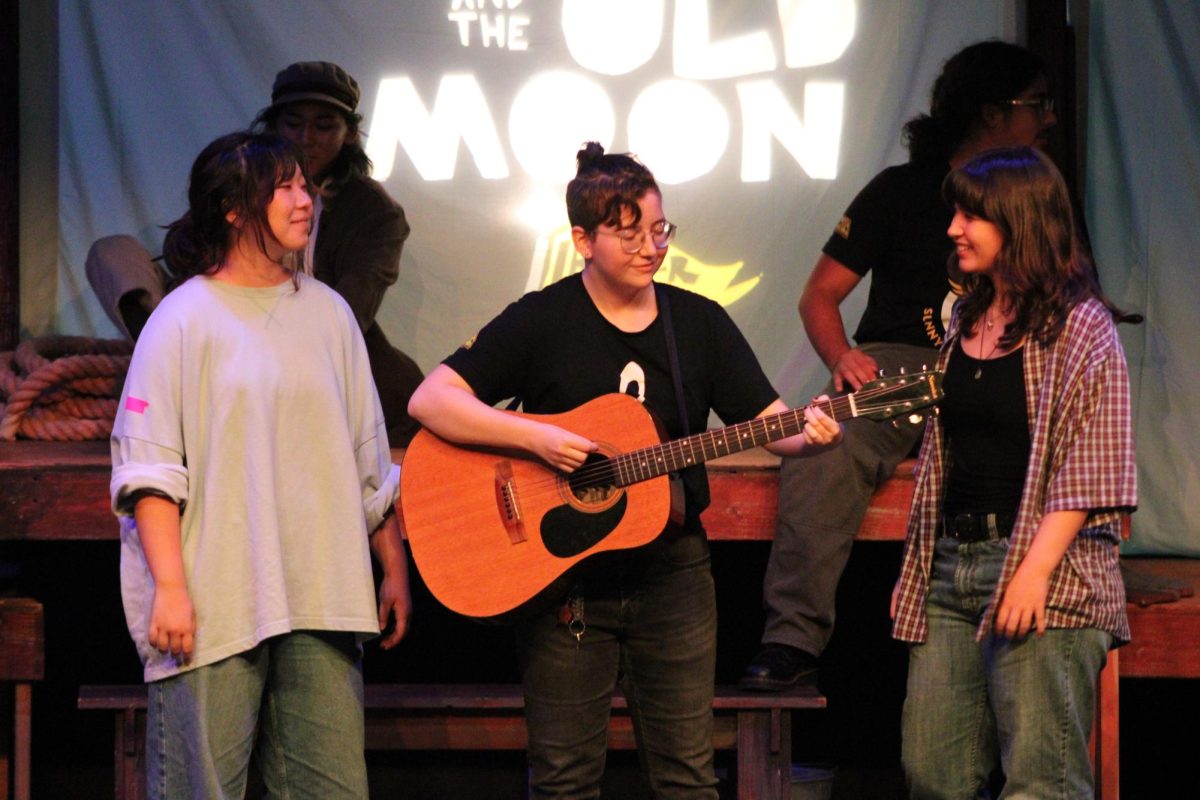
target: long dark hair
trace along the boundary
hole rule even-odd
[[[606,154],[599,143],[590,141],[577,154],[577,175],[569,182],[566,192],[568,218],[572,226],[578,226],[589,234],[594,233],[603,223],[619,228],[623,211],[630,211],[635,224],[640,221],[641,213],[638,201],[649,191],[661,192],[650,170],[631,154]]]
[[[261,251],[266,252],[266,237],[272,236],[265,212],[280,181],[293,175],[297,167],[303,167],[303,156],[293,144],[281,136],[269,133],[235,132],[216,139],[202,150],[191,168],[188,187],[188,210],[182,217],[168,225],[163,247],[164,260],[173,277],[171,289],[194,275],[215,273],[228,255],[234,227],[226,217],[231,211],[242,219],[243,230],[251,230]]]
[[[982,121],[983,108],[987,105],[1003,106],[1006,101],[1014,99],[1040,77],[1046,76],[1045,64],[1038,56],[1020,46],[996,40],[988,40],[968,46],[948,59],[933,86],[929,113],[916,116],[907,122],[903,129],[903,139],[910,152],[910,160],[917,163],[946,162]]]
[[[347,139],[323,176],[310,176],[314,181],[319,180],[324,188],[334,192],[352,178],[370,177],[372,164],[362,145],[363,135],[361,131],[362,115],[356,112],[348,113],[342,109],[327,103],[327,107],[335,111],[343,117],[347,126]],[[289,104],[270,106],[259,112],[251,126],[251,130],[261,132],[278,133],[277,125],[279,117],[287,108]]]
[[[1024,146],[987,151],[947,175],[942,188],[946,201],[965,212],[996,225],[1004,239],[992,269],[1002,279],[1016,314],[1000,339],[1000,347],[1010,347],[1027,335],[1047,346],[1058,338],[1072,308],[1089,298],[1099,299],[1119,321],[1124,314],[1103,294],[1078,239],[1069,194],[1061,174],[1047,156],[1035,148]],[[983,273],[960,276],[964,291],[960,314],[961,330],[971,330],[995,299],[995,284]],[[957,259],[951,256],[952,272]]]

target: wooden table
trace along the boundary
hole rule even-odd
[[[0,442],[0,539],[39,540],[89,540],[118,538],[118,525],[109,508],[109,476],[111,464],[107,442],[70,442]]]
[[[22,441],[0,445],[0,539],[45,540],[118,539],[118,527],[109,507],[110,454],[107,442],[58,443]],[[779,457],[757,448],[709,462],[708,469],[712,503],[703,516],[710,539],[722,541],[768,541],[773,538],[777,505]],[[906,460],[875,495],[857,538],[872,541],[903,541],[913,486],[914,460]],[[393,450],[394,461],[400,462],[404,451]]]
[[[1141,607],[1130,603],[1128,610],[1132,639],[1131,643],[1120,650],[1120,677],[1137,678],[1200,678],[1200,595],[1172,602]],[[1187,582],[1195,589],[1200,589],[1200,559],[1180,558],[1129,558],[1129,565],[1140,572]]]
[[[760,448],[753,449],[714,460],[708,464],[711,504],[702,517],[710,539],[722,541],[763,541],[773,539],[778,501],[778,480],[779,458]],[[876,491],[856,538],[867,541],[904,541],[908,512],[915,485],[915,458],[902,461],[891,478]]]

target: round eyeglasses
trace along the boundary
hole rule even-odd
[[[618,238],[623,251],[628,254],[634,254],[640,251],[644,245],[647,231],[641,228],[627,227],[614,232],[597,230],[597,234],[611,235]],[[678,230],[678,226],[670,222],[662,221],[653,225],[649,231],[651,241],[657,249],[665,249]]]

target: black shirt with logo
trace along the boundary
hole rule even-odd
[[[951,287],[946,264],[954,248],[947,234],[953,211],[942,199],[941,186],[949,165],[908,163],[884,169],[855,197],[822,251],[863,277],[871,273],[868,303],[853,337],[859,345],[874,342],[940,347],[944,335],[943,308]]]

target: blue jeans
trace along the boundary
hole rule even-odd
[[[707,542],[702,534],[683,535],[661,550],[605,571],[603,588],[581,588],[582,634],[577,638],[556,609],[533,618],[517,626],[518,651],[521,658],[528,728],[531,789],[533,798],[598,798],[606,757],[611,698],[619,678],[628,702],[643,772],[656,798],[717,798],[712,745],[712,708],[715,669],[716,611]]]
[[[271,797],[300,798],[367,798],[367,784],[364,751],[363,689],[358,646],[354,634],[303,631],[273,637],[251,650],[150,684],[147,729],[147,796],[160,800],[244,797],[251,751],[256,748],[263,778]]]
[[[910,646],[908,683],[902,723],[902,759],[912,799],[939,798],[962,800],[990,797],[989,780],[998,768],[1005,778],[999,797],[1009,800],[1091,799],[1095,794],[1087,744],[1093,719],[1096,682],[1111,644],[1111,635],[1098,629],[1048,629],[1041,638],[1034,633],[1012,640],[992,635],[977,643],[974,635],[998,580],[1008,546],[1006,539],[964,544],[946,536],[937,540],[927,604],[929,627],[927,642]]]

